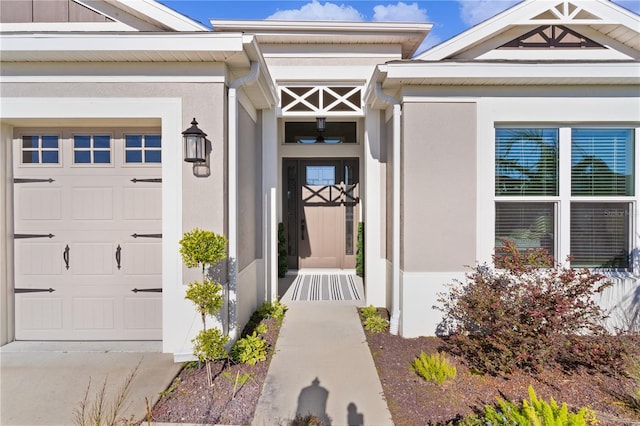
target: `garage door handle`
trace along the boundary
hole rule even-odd
[[[121,269],[121,247],[122,246],[118,245],[116,250],[115,257],[118,269]]]
[[[66,245],[63,255],[63,259],[67,270],[69,269],[69,262],[70,258],[69,255],[70,249],[68,245]]]

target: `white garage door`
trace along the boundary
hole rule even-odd
[[[14,141],[14,212],[16,340],[161,340],[161,152],[159,131],[149,130],[31,130],[25,129],[18,132]]]

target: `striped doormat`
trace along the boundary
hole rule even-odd
[[[361,300],[361,296],[357,286],[353,275],[347,274],[303,274],[297,276],[291,286],[291,301],[330,301],[353,300]]]

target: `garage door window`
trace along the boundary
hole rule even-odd
[[[111,137],[108,135],[76,135],[74,138],[74,164],[111,164]]]
[[[129,164],[136,164],[161,163],[161,139],[160,135],[125,135],[125,162]]]
[[[22,136],[22,164],[59,164],[59,137],[56,135],[38,135],[34,136]]]

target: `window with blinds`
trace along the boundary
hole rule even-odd
[[[634,196],[633,131],[630,129],[572,129],[571,158],[572,167],[571,174],[571,191],[573,196]]]
[[[510,128],[496,129],[495,158],[495,194],[499,196],[541,196],[558,195],[558,129]]]
[[[634,129],[606,128],[553,129],[547,128],[497,128],[495,134],[495,245],[500,247],[504,240],[513,241],[520,250],[543,248],[555,257],[557,248],[563,248],[562,256],[571,255],[571,266],[598,268],[630,268],[633,263],[631,258],[634,209],[635,153]],[[567,165],[563,170],[559,164]]]

